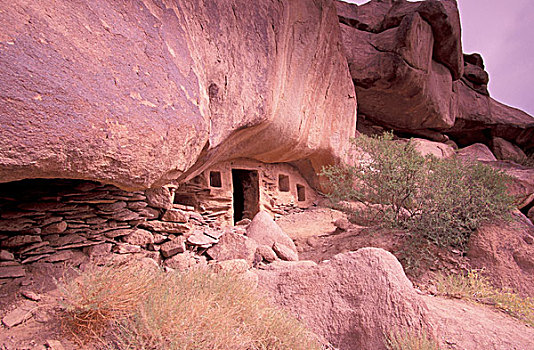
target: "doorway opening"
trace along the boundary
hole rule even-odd
[[[236,169],[232,169],[233,199],[234,224],[244,219],[252,219],[259,211],[259,179],[258,172],[253,170]]]

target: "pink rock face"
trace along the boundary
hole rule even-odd
[[[379,350],[386,349],[384,342],[384,335],[393,330],[405,327],[416,331],[427,325],[427,307],[406,277],[400,264],[394,256],[384,250],[376,248],[366,248],[353,252],[337,255],[331,260],[318,265],[286,262],[275,269],[275,263],[271,264],[272,270],[258,270],[259,280],[259,288],[268,292],[276,302],[298,315],[309,328],[323,337],[337,348],[346,350],[367,349]]]
[[[0,181],[7,182],[27,178],[76,178],[96,180],[131,189],[166,184],[170,179],[191,177],[212,163],[235,157],[246,157],[268,162],[283,162],[307,158],[309,167],[318,171],[322,164],[343,155],[349,137],[354,135],[356,116],[356,98],[341,48],[335,8],[331,0],[320,0],[311,4],[305,0],[253,3],[243,0],[203,1],[180,0],[167,4],[151,0],[118,2],[107,0],[72,2],[28,2],[15,0],[0,15],[2,30],[0,37],[0,84],[4,87],[0,93]]]
[[[472,145],[459,150],[458,150],[457,154],[459,158],[468,160],[489,161],[496,161],[497,159],[491,151],[486,145],[480,143],[476,143]]]
[[[524,215],[516,210],[513,220],[509,222],[503,221],[492,222],[485,225],[472,235],[469,244],[468,256],[474,268],[484,268],[485,273],[499,286],[505,288],[511,288],[517,292],[533,297],[534,293],[534,226]]]

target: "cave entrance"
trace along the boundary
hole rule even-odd
[[[232,169],[233,199],[234,224],[241,220],[246,218],[251,219],[259,212],[259,179],[258,172],[253,170],[236,169]]]

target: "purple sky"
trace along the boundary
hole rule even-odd
[[[463,49],[466,53],[480,52],[484,58],[486,69],[490,76],[489,90],[492,97],[506,104],[517,107],[534,116],[534,0],[458,0],[462,25]],[[346,0],[344,1],[361,4],[368,2],[368,0]]]

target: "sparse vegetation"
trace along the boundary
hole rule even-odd
[[[429,243],[441,247],[455,247],[461,249],[465,248],[471,233],[483,223],[494,217],[506,218],[513,206],[513,199],[507,192],[508,175],[478,162],[463,162],[456,158],[440,159],[430,156],[424,157],[419,154],[412,143],[394,142],[392,132],[376,137],[361,136],[353,141],[354,151],[358,156],[353,165],[330,166],[323,169],[322,174],[327,178],[331,191],[329,195],[332,202],[351,214],[354,221],[365,224],[376,224],[406,230],[418,252],[429,251],[425,248]],[[351,209],[349,202],[359,202],[362,209]],[[423,256],[409,257],[417,260]]]
[[[436,279],[436,286],[438,294],[454,298],[457,298],[490,305],[507,313],[514,317],[534,326],[534,298],[527,297],[523,297],[511,291],[504,291],[497,288],[493,287],[488,279],[482,275],[480,271],[471,270],[464,274],[439,274]]]
[[[392,332],[386,336],[386,345],[389,350],[440,350],[440,347],[437,341],[430,335],[426,332],[417,332],[404,330],[402,331],[398,331]]]
[[[83,272],[77,278],[63,283],[60,287],[64,297],[65,315],[65,327],[72,333],[85,335],[77,339],[81,342],[96,341],[101,349],[152,349],[156,350],[221,349],[265,350],[270,349],[321,349],[313,334],[308,331],[295,319],[283,311],[270,305],[249,283],[235,275],[214,273],[207,271],[197,271],[165,273],[157,268],[145,268],[127,265],[120,267],[107,267]]]

